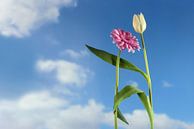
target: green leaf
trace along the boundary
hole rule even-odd
[[[117,56],[109,53],[105,51],[91,47],[91,46],[86,45],[87,48],[94,54],[98,57],[105,61],[106,62],[115,66],[116,66],[116,62]],[[148,77],[146,73],[143,72],[143,71],[133,64],[124,59],[121,58],[120,61],[120,68],[125,68],[123,69],[131,70],[137,72],[139,72],[142,76],[143,74],[143,76],[148,82]]]
[[[152,129],[153,129],[153,111],[148,98],[144,92],[136,87],[132,86],[128,86],[130,85],[126,86],[119,92],[118,93],[115,97],[114,100],[114,110],[119,106],[121,102],[130,97],[134,94],[137,94],[144,106],[148,114],[150,120],[151,128]]]
[[[122,121],[127,124],[129,124],[126,119],[118,107],[117,109],[117,117]]]

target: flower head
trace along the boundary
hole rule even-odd
[[[143,14],[141,13],[137,15],[135,14],[133,17],[133,24],[134,30],[138,33],[143,33],[145,31],[146,27],[146,22]]]
[[[139,50],[140,50],[140,47],[138,41],[135,36],[134,36],[129,32],[125,32],[124,30],[120,29],[115,29],[111,32],[111,36],[113,39],[113,43],[115,43],[117,47],[121,50],[128,49],[128,52],[130,52],[134,53],[136,49]]]

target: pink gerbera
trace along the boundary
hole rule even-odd
[[[140,46],[136,37],[134,36],[129,32],[125,32],[124,30],[120,29],[115,29],[111,32],[111,36],[113,39],[113,43],[116,43],[116,46],[121,50],[123,50],[127,48],[128,50],[128,52],[130,52],[134,53],[136,49],[137,50],[139,51],[140,50]]]

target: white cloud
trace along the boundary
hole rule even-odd
[[[146,111],[142,110],[135,110],[130,114],[125,114],[126,117],[129,123],[129,125],[124,125],[126,124],[121,123],[121,121],[119,121],[119,125],[124,129],[149,129],[150,127],[149,120]],[[155,125],[154,129],[194,129],[194,123],[186,123],[186,122],[174,119],[171,118],[165,114],[161,114],[155,113]],[[106,113],[105,116],[104,122],[109,125],[111,126],[113,122],[113,117],[112,113]]]
[[[89,100],[87,104],[83,105],[69,105],[68,107],[64,107],[65,105],[67,106],[63,98],[57,98],[47,91],[42,91],[44,92],[33,93],[27,94],[16,100],[0,100],[0,128],[3,129],[98,129],[100,125],[101,121],[101,118],[103,118],[103,109],[104,109],[103,105],[96,103],[93,99]],[[26,106],[21,106],[21,105],[25,105]],[[47,95],[44,94],[46,93]]]
[[[77,97],[75,98],[80,97],[80,94],[74,89],[76,88],[70,87],[72,88],[68,87],[59,85],[54,85],[52,89],[52,91],[56,93],[56,94],[60,94],[64,96],[73,97],[71,98]]]
[[[103,125],[109,126],[109,128],[113,128],[113,116],[112,112],[106,112],[105,107],[101,104],[97,103],[95,100],[91,99],[85,104],[66,105],[66,100],[61,97],[57,96],[52,93],[48,91],[43,91],[41,92],[32,92],[21,97],[15,100],[0,100],[0,128],[3,129],[99,129]],[[155,113],[155,129],[194,129],[194,123],[190,124],[182,121],[171,118],[165,114],[159,114]],[[149,129],[149,123],[147,115],[144,110],[135,110],[129,114],[124,114],[130,123],[129,127],[125,125],[120,122],[119,124],[121,128],[128,129]],[[24,104],[26,106],[20,106]]]
[[[55,113],[55,111],[63,107],[67,106],[68,102],[67,100],[60,99],[60,98],[52,94],[51,92],[47,91],[40,91],[38,92],[33,92],[26,94],[18,99],[14,100],[0,100],[0,128],[3,129],[39,129],[48,128],[42,123],[45,123],[45,121],[50,114]]]
[[[47,23],[48,22],[55,22],[57,21],[60,14],[60,8],[63,7],[76,6],[76,0],[1,0],[0,5],[0,34],[5,36],[9,36],[22,37],[30,34],[30,32],[43,24]]]
[[[62,114],[63,118],[57,125],[59,125],[60,126],[54,128],[58,129],[56,128],[68,129],[99,129],[99,127],[102,122],[102,118],[104,118],[104,114],[103,112],[104,106],[95,102],[94,100],[89,100],[87,104],[83,106],[81,105],[74,105],[69,107],[68,109],[64,110]],[[62,125],[60,124],[61,122],[62,124]]]
[[[173,86],[173,84],[169,83],[171,82],[166,81],[162,81],[162,86],[166,88],[174,87]]]
[[[137,87],[139,86],[138,82],[131,80],[130,80],[126,83],[131,85]]]
[[[21,109],[30,110],[39,109],[43,109],[47,108],[47,109],[55,107],[60,107],[60,106],[62,107],[68,104],[68,102],[52,95],[51,94],[50,92],[46,91],[42,91],[40,92],[32,93],[28,93],[28,94],[23,96],[17,103],[18,103],[18,107]]]
[[[88,79],[92,72],[90,70],[75,63],[64,60],[39,60],[37,63],[37,67],[40,72],[51,73],[49,72],[54,72],[56,79],[62,84],[74,85],[79,86],[84,86],[88,80]]]
[[[83,57],[90,55],[89,54],[86,50],[76,51],[71,49],[67,49],[61,52],[60,53],[61,56],[68,56],[74,59],[79,59]]]

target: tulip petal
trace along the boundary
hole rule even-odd
[[[142,32],[144,32],[146,28],[147,24],[146,26],[146,22],[143,14],[141,12],[139,17],[141,22],[142,30]]]
[[[146,27],[146,22],[143,14],[141,13],[137,15],[135,14],[133,17],[133,24],[134,30],[138,33],[143,33],[145,31]]]
[[[134,15],[133,18],[133,26],[135,31],[139,33],[140,33],[140,21],[138,17],[138,15]]]

